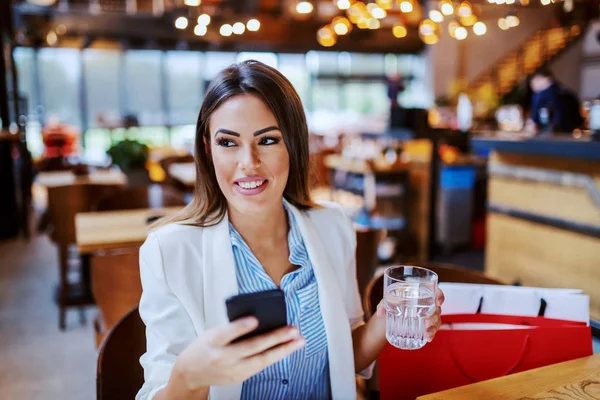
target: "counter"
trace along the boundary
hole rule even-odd
[[[500,133],[495,137],[473,137],[472,148],[479,153],[489,151],[488,213],[485,268],[487,273],[510,283],[517,283],[530,286],[580,288],[590,295],[590,313],[593,320],[600,321],[600,142],[563,136],[539,138],[509,138]]]

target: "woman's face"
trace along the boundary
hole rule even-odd
[[[210,152],[219,186],[227,201],[229,207],[242,214],[251,215],[261,214],[281,204],[289,173],[289,155],[275,116],[258,96],[244,94],[230,98],[214,111],[209,121]]]

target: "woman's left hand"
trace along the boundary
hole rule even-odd
[[[431,342],[435,336],[441,325],[441,307],[445,299],[443,292],[438,288],[436,294],[436,307],[434,313],[430,316],[426,318],[426,335],[428,342]],[[377,310],[374,316],[376,318],[385,318],[386,312],[383,299],[377,306]]]

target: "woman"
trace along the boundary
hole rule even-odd
[[[137,399],[182,399],[187,398],[236,399],[321,398],[350,399],[356,396],[355,373],[369,374],[371,365],[385,344],[385,317],[380,303],[377,316],[365,324],[357,287],[355,257],[356,238],[351,224],[339,208],[319,206],[310,200],[308,181],[309,158],[307,125],[300,99],[287,79],[274,69],[254,60],[224,69],[211,83],[199,114],[196,139],[197,188],[192,202],[181,214],[150,234],[140,252],[140,266],[143,289],[139,310],[146,325],[147,351],[141,358],[146,382],[138,394]],[[231,342],[258,327],[256,319],[251,317],[229,323],[226,316],[225,299],[233,295],[277,288],[284,290],[289,327],[239,342]],[[440,326],[439,306],[429,322],[430,340]],[[444,301],[440,291],[437,303]]]

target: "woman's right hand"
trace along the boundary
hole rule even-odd
[[[188,390],[195,391],[215,385],[227,385],[242,382],[261,371],[268,366],[281,360],[302,347],[305,343],[297,328],[290,326],[283,327],[268,333],[235,343],[231,343],[236,339],[256,329],[259,321],[253,317],[247,317],[230,323],[226,325],[208,330],[201,335],[187,348],[181,353],[176,362],[175,369],[180,375]]]

